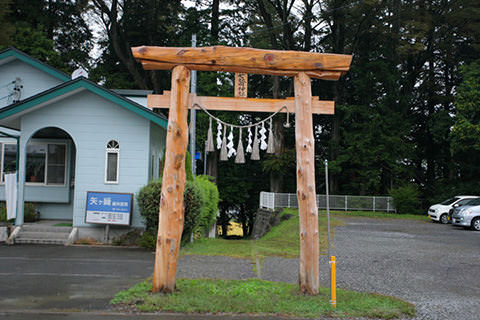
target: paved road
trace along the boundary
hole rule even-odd
[[[356,218],[345,218],[345,226],[336,228],[334,253],[337,257],[337,278],[339,287],[394,295],[414,303],[418,310],[418,319],[480,319],[480,284],[477,279],[480,274],[480,232],[472,232],[450,226],[414,221]],[[80,319],[78,314],[69,311],[87,311],[89,320],[124,318],[117,315],[104,314],[113,311],[108,303],[113,294],[151,275],[153,268],[153,253],[138,249],[17,245],[19,246],[0,246],[0,318],[13,319]],[[197,277],[240,279],[256,277],[249,261],[222,257],[187,256],[182,258],[179,265],[179,277]],[[298,261],[294,259],[269,258],[264,261],[262,278],[267,280],[297,282]],[[328,265],[326,257],[321,258],[321,283],[328,285]],[[161,319],[181,319],[178,315],[162,315]],[[208,319],[210,317],[187,316],[182,319]],[[153,316],[141,317],[149,320]],[[23,313],[27,309],[31,313]]]

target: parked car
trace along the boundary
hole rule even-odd
[[[473,203],[477,203],[477,198],[470,200],[462,200],[458,202],[449,210],[448,215],[448,219],[449,223],[451,223],[454,210],[459,209],[463,208],[464,206],[468,206]],[[478,199],[480,199],[479,197]],[[458,211],[460,210],[456,210]]]
[[[452,215],[452,224],[458,226],[469,227],[476,231],[480,231],[480,198],[471,201],[467,204],[463,206],[455,208]]]
[[[428,210],[428,214],[429,218],[433,221],[440,222],[443,224],[447,224],[449,221],[448,216],[449,210],[454,208],[454,206],[459,206],[479,197],[477,196],[470,196],[466,195],[464,196],[457,196],[449,199],[439,204],[432,205]]]

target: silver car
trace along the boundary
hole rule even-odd
[[[476,231],[480,231],[480,199],[471,200],[468,204],[464,205],[453,210],[452,219],[452,224],[457,226],[470,227]]]

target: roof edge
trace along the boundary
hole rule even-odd
[[[83,87],[88,90],[147,119],[166,129],[167,128],[168,120],[164,115],[155,113],[149,109],[108,89],[105,88],[83,77],[79,77],[75,79],[61,84],[14,104],[8,106],[0,110],[0,120],[13,116],[18,113],[29,109],[39,104],[60,96]]]
[[[12,56],[38,69],[39,69],[60,80],[66,82],[71,80],[71,77],[67,74],[29,55],[11,46],[1,51],[0,52],[0,59],[3,59]]]

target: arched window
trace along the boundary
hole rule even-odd
[[[119,144],[116,140],[110,140],[107,144],[106,148],[105,169],[105,183],[118,183],[119,169],[119,153],[120,149]]]

